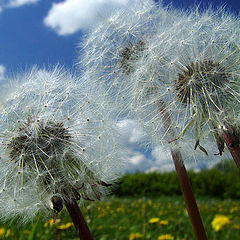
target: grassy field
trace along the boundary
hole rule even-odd
[[[96,240],[132,240],[137,239],[166,240],[189,240],[194,239],[191,227],[185,207],[183,199],[179,197],[161,197],[157,199],[148,199],[144,198],[138,199],[129,199],[113,198],[106,201],[95,203],[90,203],[87,207],[82,207],[82,211]],[[207,233],[209,240],[233,240],[240,239],[240,201],[209,199],[198,200],[199,207]],[[14,224],[0,224],[0,239],[29,240],[35,239],[44,240],[68,240],[77,239],[75,230],[66,211],[62,211],[56,220],[54,225],[52,219],[44,219],[38,217],[34,222],[23,227],[18,227]]]

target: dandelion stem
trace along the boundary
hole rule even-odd
[[[93,236],[92,236],[87,224],[84,218],[78,205],[76,200],[72,200],[70,201],[65,201],[65,204],[70,216],[71,217],[77,232],[80,238],[80,240],[94,240]]]
[[[182,157],[180,151],[176,149],[171,149],[171,153],[174,163],[179,182],[184,198],[187,209],[190,219],[195,236],[197,240],[207,240],[207,238],[206,234],[196,202],[187,173],[186,169],[182,160]],[[170,139],[174,139],[175,137],[174,131],[171,125],[170,116],[166,109],[165,103],[161,100],[158,100],[158,106],[164,125],[165,129],[168,131],[169,137]]]
[[[191,186],[187,173],[186,169],[182,161],[181,152],[172,150],[171,153],[175,166],[176,171],[178,176],[179,183],[181,187],[185,202],[189,216],[191,221],[195,236],[197,240],[206,240],[207,238],[206,234],[201,218],[197,205]]]
[[[233,132],[229,129],[224,129],[222,133],[222,136],[233,158],[240,172],[240,150],[239,139],[235,136],[234,136]]]

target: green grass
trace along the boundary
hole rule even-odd
[[[156,199],[144,198],[139,199],[113,198],[106,201],[95,203],[90,203],[87,207],[82,207],[82,211],[96,240],[121,240],[146,239],[157,240],[160,235],[169,234],[174,237],[174,240],[190,240],[194,238],[188,216],[185,207],[182,197],[161,197]],[[231,240],[240,239],[240,202],[235,200],[223,200],[209,199],[199,199],[198,204],[207,233],[208,239],[213,240]],[[34,222],[23,227],[16,227],[16,224],[0,224],[0,239],[5,239],[32,240],[36,239],[41,240],[57,240],[78,239],[74,228],[66,211],[62,211],[60,215],[57,216],[56,223],[53,225],[51,219],[48,220],[38,217]],[[217,232],[213,229],[211,224],[216,214],[228,216],[230,223],[224,226]]]

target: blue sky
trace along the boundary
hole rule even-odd
[[[6,72],[15,72],[29,67],[35,64],[42,66],[54,65],[58,63],[63,64],[70,69],[74,64],[77,57],[76,51],[76,47],[81,38],[82,30],[89,28],[89,23],[97,19],[93,17],[97,12],[101,15],[101,11],[110,5],[118,7],[127,6],[129,0],[105,0],[98,4],[99,0],[9,0],[1,0],[0,6],[1,10],[0,15],[0,64],[5,67]],[[240,8],[240,1],[230,1],[204,0],[200,1],[196,0],[196,4],[201,2],[202,7],[210,3],[214,6],[218,6],[224,3],[233,10],[236,14]],[[193,5],[193,0],[172,0],[173,6],[187,8]],[[162,1],[165,5],[171,2],[167,0]],[[74,26],[72,30],[70,26]],[[48,18],[48,23],[45,22]],[[110,3],[106,5],[103,4]]]
[[[104,16],[106,11],[111,11],[112,8],[126,8],[130,2],[138,2],[142,0],[0,0],[0,81],[4,79],[6,75],[23,71],[37,64],[40,68],[43,67],[53,66],[59,63],[70,69],[74,69],[77,57],[76,47],[81,40],[83,33],[98,21],[98,16]],[[127,120],[120,123],[122,130],[126,132],[125,140],[130,147],[129,154],[131,161],[131,165],[129,169],[145,170],[163,167],[163,169],[168,170],[173,168],[169,153],[158,147],[147,153],[143,153],[141,149],[137,147],[136,143],[141,137],[141,131],[132,120]],[[238,14],[240,9],[240,0],[230,1],[204,0],[200,1],[196,0],[195,3],[205,7],[211,4],[215,7],[225,4],[228,8],[236,14]],[[194,5],[193,0],[172,0],[173,7],[183,8],[187,8]],[[165,6],[171,2],[167,0],[162,0]],[[157,163],[158,159],[162,161]]]

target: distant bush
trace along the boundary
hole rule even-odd
[[[174,172],[166,173],[162,173],[154,172],[152,173],[143,173],[127,174],[122,177],[120,183],[120,187],[115,193],[118,197],[125,196],[140,197],[138,196],[155,197],[163,195],[168,196],[177,195],[181,195],[181,192],[176,173]],[[240,177],[239,172],[235,170],[222,171],[216,168],[209,170],[204,170],[197,173],[190,171],[188,172],[194,193],[197,196],[204,196],[222,198],[233,198],[240,199]]]

